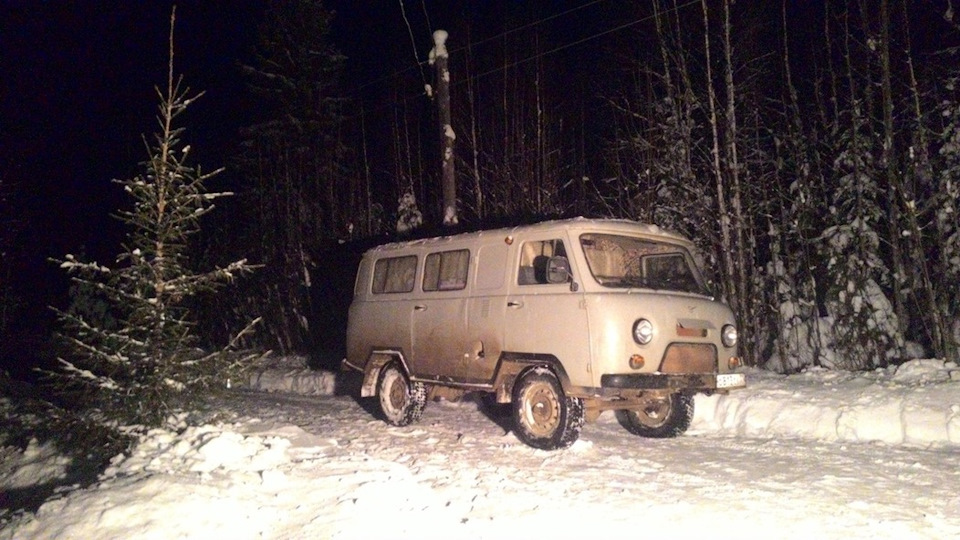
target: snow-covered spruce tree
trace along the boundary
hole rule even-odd
[[[822,233],[829,277],[827,306],[832,318],[833,348],[838,357],[825,359],[823,364],[836,368],[858,370],[882,364],[898,356],[904,345],[893,307],[881,287],[889,278],[889,273],[879,255],[880,237],[875,229],[883,214],[878,202],[879,188],[875,179],[877,171],[859,110],[860,102],[853,102],[851,126],[842,138],[842,149],[835,163],[839,178],[830,212],[834,223]]]
[[[257,338],[260,346],[290,354],[305,354],[313,351],[313,341],[318,330],[309,324],[323,307],[312,305],[310,272],[315,269],[316,261],[329,242],[343,237],[353,224],[364,224],[369,212],[366,185],[347,168],[349,151],[344,142],[349,127],[344,121],[343,108],[346,102],[338,88],[344,57],[332,44],[329,35],[334,15],[321,0],[272,0],[266,1],[253,62],[242,67],[249,87],[258,100],[256,121],[242,131],[243,139],[234,169],[244,183],[245,214],[240,231],[243,252],[255,252],[268,271],[257,273],[237,299],[238,318],[248,318],[257,312],[265,319]],[[359,234],[368,234],[361,225]]]
[[[112,425],[158,425],[172,412],[189,409],[203,392],[226,381],[228,359],[221,351],[208,355],[197,349],[187,301],[199,294],[213,290],[252,268],[243,259],[212,271],[198,273],[189,269],[188,241],[199,229],[199,219],[213,208],[211,201],[228,193],[208,193],[203,183],[219,171],[205,174],[187,164],[191,148],[181,143],[182,128],[174,127],[174,121],[200,94],[190,97],[173,75],[173,20],[171,16],[170,62],[166,91],[157,90],[160,100],[158,120],[161,128],[152,141],[144,140],[150,157],[143,165],[143,173],[131,179],[117,181],[133,200],[133,207],[120,212],[118,217],[130,229],[114,269],[68,255],[60,263],[78,284],[98,290],[109,304],[118,322],[117,326],[96,324],[77,312],[59,312],[69,353],[58,358],[63,370],[51,374],[56,386],[84,413]]]
[[[940,250],[936,272],[940,277],[937,297],[941,312],[950,320],[945,338],[945,353],[955,361],[960,360],[960,285],[960,233],[960,101],[957,97],[957,89],[960,85],[960,76],[953,76],[947,80],[946,87],[952,98],[942,100],[940,106],[940,117],[944,119],[945,125],[940,135],[940,146],[937,158],[935,184],[935,233]]]
[[[418,208],[416,199],[412,191],[408,190],[398,199],[398,217],[396,225],[396,231],[400,234],[409,234],[421,225],[423,220],[422,214]]]

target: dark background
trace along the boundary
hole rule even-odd
[[[17,342],[3,344],[6,367],[14,373],[25,371],[49,345],[48,335],[54,318],[49,306],[64,307],[68,299],[66,274],[49,260],[69,253],[112,264],[125,233],[113,215],[127,200],[113,179],[129,178],[139,172],[138,165],[147,155],[142,137],[156,132],[157,95],[154,87],[166,85],[169,21],[172,2],[127,2],[123,1],[47,2],[3,2],[0,15],[0,171],[15,221],[12,282],[22,305],[9,336]],[[208,169],[220,167],[244,120],[244,88],[236,65],[252,47],[260,2],[180,2],[177,13],[175,71],[183,74],[185,85],[209,92],[188,112],[186,140],[197,148],[197,160]]]
[[[114,179],[130,178],[139,172],[139,163],[147,157],[143,139],[156,131],[157,87],[166,85],[171,1],[8,1],[0,6],[0,171],[10,214],[14,248],[6,254],[14,264],[8,280],[18,294],[18,311],[2,347],[4,368],[21,376],[49,351],[54,316],[50,306],[64,308],[68,303],[68,277],[50,260],[73,254],[111,265],[125,234],[113,214],[128,201]],[[246,88],[240,65],[251,62],[265,2],[252,0],[197,1],[177,1],[174,70],[192,90],[206,93],[182,121],[195,161],[208,170],[223,166],[238,142],[240,129],[251,122],[257,104]],[[476,42],[502,28],[508,2],[451,2],[411,0],[404,3],[409,29],[399,3],[343,0],[324,2],[335,14],[331,39],[347,58],[342,82],[348,94],[372,111],[389,96],[395,77],[417,76],[415,56],[423,61],[432,45],[431,31],[470,13],[476,25],[471,39]],[[588,35],[606,11],[584,9],[574,17],[558,18],[554,31],[565,36]],[[528,12],[531,21],[590,2],[560,2]],[[232,189],[230,172],[217,178],[216,189]],[[453,36],[450,46],[457,47],[465,36]],[[589,54],[590,48],[579,47],[570,54]],[[377,152],[377,140],[372,140],[370,152]]]
[[[73,253],[111,265],[125,234],[112,214],[127,201],[114,179],[134,176],[146,154],[142,138],[156,132],[157,97],[155,87],[166,82],[171,0],[139,2],[115,0],[61,1],[0,1],[0,176],[11,221],[4,224],[13,235],[12,273],[5,277],[19,294],[19,317],[11,323],[10,340],[0,346],[7,369],[24,372],[47,347],[54,317],[48,306],[63,307],[68,303],[66,274],[49,260]],[[639,3],[587,0],[550,2],[405,0],[406,21],[399,1],[329,0],[324,5],[335,11],[331,39],[346,57],[343,78],[344,93],[375,116],[388,114],[383,104],[396,99],[399,86],[416,102],[420,75],[414,59],[424,60],[432,44],[430,30],[459,28],[469,19],[471,35],[453,34],[449,46],[454,52],[468,41],[477,44],[474,54],[481,65],[486,57],[496,64],[501,33],[539,21],[546,51],[559,44],[573,45],[550,56],[562,72],[562,98],[583,103],[585,130],[594,134],[587,146],[609,133],[600,98],[618,63],[618,44],[628,32],[611,30],[644,16]],[[261,0],[177,1],[175,70],[189,87],[206,93],[182,121],[195,161],[208,171],[225,165],[238,142],[240,129],[251,122],[258,104],[246,88],[240,65],[251,61],[265,2]],[[915,11],[916,47],[922,53],[956,45],[957,33],[939,18],[947,4],[930,0],[919,0]],[[787,4],[797,41],[792,44],[797,81],[805,78],[806,31],[812,41],[822,25],[822,3],[800,0]],[[760,36],[752,45],[776,47],[779,2],[766,2],[752,11],[756,20],[739,22]],[[369,142],[375,176],[389,177],[377,167],[377,159],[388,160],[374,136]],[[647,26],[628,29],[635,44],[655,46]],[[235,189],[229,171],[216,180],[215,189]],[[394,212],[396,195],[391,192],[384,197],[387,213]],[[414,84],[398,85],[399,78],[413,79]]]

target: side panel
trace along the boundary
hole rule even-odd
[[[374,261],[372,257],[365,257],[358,272],[354,301],[349,308],[347,342],[347,361],[354,367],[361,368],[365,365],[371,352],[376,349],[398,350],[406,355],[411,349],[411,303],[409,294],[399,293],[371,294]]]
[[[348,311],[348,319],[346,343],[346,362],[355,368],[363,368],[366,362],[370,347],[368,342],[370,333],[364,327],[364,322],[367,318],[365,315],[369,308],[365,306],[369,292],[372,272],[372,261],[367,253],[360,262],[355,283],[353,299]]]
[[[481,247],[478,251],[473,293],[469,301],[468,314],[468,332],[471,342],[462,374],[465,382],[478,384],[489,383],[493,377],[503,349],[504,327],[504,317],[506,305],[507,265],[509,246],[501,241],[495,242]]]
[[[407,317],[412,319],[412,353],[409,360],[411,373],[414,377],[442,381],[447,381],[461,378],[463,369],[469,357],[471,346],[467,331],[467,308],[468,300],[463,291],[424,293],[421,297],[406,303]]]
[[[537,278],[531,281],[529,267],[532,255],[526,252],[528,244],[562,239],[567,254],[571,248],[567,235],[555,231],[551,233],[517,236],[511,259],[512,275],[510,279],[509,293],[505,299],[504,332],[504,349],[517,354],[541,354],[554,356],[562,363],[573,385],[589,386],[592,381],[590,370],[590,339],[586,308],[582,293],[572,291],[570,283],[548,284]],[[578,283],[581,279],[578,270],[574,266],[572,280]],[[545,254],[553,256],[559,252]],[[539,254],[534,260],[545,255]]]

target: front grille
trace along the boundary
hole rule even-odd
[[[698,337],[703,338],[707,337],[707,328],[689,328],[685,327],[678,323],[676,329],[677,336],[684,337]]]
[[[675,343],[668,346],[660,366],[660,373],[717,373],[717,351],[715,346],[711,344],[699,344]]]

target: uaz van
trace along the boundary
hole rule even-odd
[[[740,364],[734,315],[727,306],[711,297],[691,255],[692,243],[655,226],[626,221],[577,218],[514,228],[389,244],[366,251],[360,264],[349,316],[345,367],[363,372],[362,397],[376,396],[388,423],[402,427],[418,420],[430,396],[456,397],[468,392],[487,392],[500,403],[510,403],[517,437],[528,445],[546,450],[570,446],[579,436],[584,420],[594,420],[603,410],[615,410],[620,423],[635,435],[668,438],[683,433],[692,421],[694,393],[715,393],[746,386],[743,374],[731,372]]]

